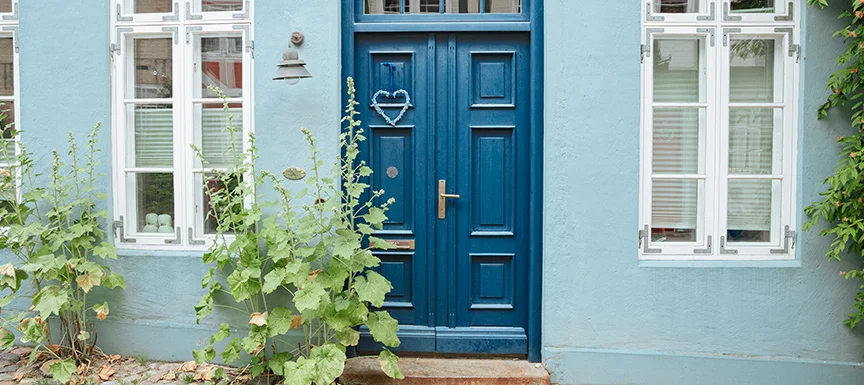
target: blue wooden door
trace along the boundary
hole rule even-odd
[[[528,243],[530,139],[529,42],[527,33],[411,33],[407,34],[357,34],[355,42],[355,63],[358,99],[369,138],[361,152],[375,171],[372,189],[383,189],[396,200],[389,213],[390,220],[376,236],[396,242],[401,249],[376,253],[382,260],[380,271],[394,284],[385,306],[400,322],[401,351],[453,353],[527,354],[528,290]],[[359,348],[370,348],[369,339],[365,339]]]

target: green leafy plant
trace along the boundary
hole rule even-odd
[[[232,145],[228,150],[237,162],[229,169],[212,171],[212,179],[224,183],[205,183],[211,215],[218,223],[215,241],[204,256],[203,261],[212,266],[201,283],[208,290],[195,308],[198,321],[210,314],[214,308],[226,308],[242,314],[248,321],[248,332],[238,337],[230,324],[223,323],[206,347],[192,353],[198,363],[215,360],[217,353],[213,344],[228,340],[220,356],[225,363],[237,362],[244,353],[250,358],[243,367],[253,377],[268,372],[284,377],[288,385],[330,385],[342,374],[346,357],[346,347],[357,345],[360,337],[359,326],[366,325],[374,339],[386,346],[395,347],[401,344],[397,336],[398,323],[385,311],[368,309],[382,307],[386,295],[392,288],[390,282],[372,269],[381,263],[368,246],[371,242],[378,248],[391,248],[390,244],[372,236],[374,231],[381,228],[392,199],[380,204],[384,191],[370,191],[370,185],[363,181],[374,172],[362,161],[358,161],[358,143],[365,140],[357,115],[353,80],[348,78],[349,100],[343,122],[347,125],[339,137],[342,155],[335,163],[331,176],[325,176],[316,141],[307,129],[302,130],[311,149],[311,169],[304,188],[294,193],[285,188],[286,179],[267,171],[255,172],[254,162],[257,157],[254,136],[250,136],[246,153]],[[397,357],[386,348],[378,355],[384,372],[395,378],[402,378]],[[212,88],[223,98],[231,144],[243,130],[234,126],[224,94]],[[255,192],[265,185],[275,189],[279,201],[261,203]],[[305,170],[290,168],[283,173],[289,179],[305,178]],[[218,293],[226,294],[242,307],[216,303]],[[275,206],[276,215],[263,216],[263,207]],[[196,152],[205,163],[203,153],[196,148]],[[303,340],[298,344],[290,343],[292,338]]]
[[[851,134],[836,138],[842,146],[839,164],[834,174],[823,180],[828,189],[821,193],[822,199],[809,205],[804,211],[811,219],[804,224],[805,231],[811,229],[821,220],[829,225],[818,234],[834,238],[825,256],[838,260],[847,255],[857,257],[864,266],[864,199],[864,120],[864,79],[859,71],[864,66],[864,5],[860,0],[855,0],[842,7],[839,18],[848,21],[847,25],[834,33],[834,37],[843,38],[848,47],[836,60],[840,68],[830,76],[827,87],[831,91],[826,102],[817,109],[818,118],[826,117],[831,108],[845,107],[851,109]],[[852,311],[844,323],[853,329],[864,317],[864,282],[855,298]],[[864,280],[864,267],[840,274],[847,279]],[[809,0],[810,5],[828,6],[828,0]]]
[[[0,267],[0,288],[9,292],[0,302],[0,306],[5,307],[17,296],[30,298],[33,304],[29,311],[8,317],[0,331],[3,348],[9,348],[15,341],[10,329],[15,328],[21,335],[20,342],[35,345],[32,358],[42,353],[55,359],[48,369],[55,379],[64,382],[75,376],[78,365],[87,362],[96,351],[97,332],[93,319],[104,320],[109,314],[109,303],[93,304],[87,297],[97,286],[126,288],[123,278],[100,263],[99,259],[116,259],[116,249],[108,241],[99,221],[107,221],[107,212],[98,208],[97,203],[105,201],[106,196],[98,192],[96,185],[99,123],[89,132],[85,150],[79,148],[75,138],[69,133],[70,146],[65,159],[56,150],[52,152],[51,170],[44,185],[39,184],[44,178],[35,172],[35,162],[23,143],[17,143],[18,151],[14,152],[10,142],[2,148],[4,159],[9,168],[1,173],[5,204],[0,207],[0,222],[5,228],[0,234],[0,246],[18,259]],[[58,339],[52,340],[48,324],[49,318],[55,318],[59,327]],[[30,279],[35,292],[30,296],[22,295],[22,281]],[[7,138],[17,138],[17,132],[6,126]]]

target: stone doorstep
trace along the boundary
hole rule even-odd
[[[530,385],[550,385],[549,373],[541,366],[522,360],[490,359],[453,359],[431,358],[400,358],[399,365],[405,377],[403,380],[394,380],[385,375],[375,357],[361,357],[348,360],[343,374],[338,382],[344,385]]]

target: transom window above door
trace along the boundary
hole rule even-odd
[[[364,14],[472,14],[495,13],[522,13],[522,0],[364,0]]]

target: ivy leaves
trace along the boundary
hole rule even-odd
[[[822,220],[828,227],[819,232],[820,236],[832,237],[832,241],[826,252],[827,257],[838,260],[847,256],[864,257],[864,163],[862,159],[864,155],[864,83],[860,69],[864,68],[864,3],[854,0],[850,5],[841,7],[840,19],[848,20],[850,24],[834,33],[834,37],[841,37],[847,44],[847,49],[835,59],[841,68],[830,76],[827,87],[830,92],[825,103],[817,109],[818,118],[826,117],[830,108],[845,107],[851,111],[850,134],[836,138],[842,147],[838,166],[834,174],[825,179],[826,190],[820,194],[823,198],[805,207],[805,213],[811,218],[802,226],[806,230],[812,229]],[[853,304],[853,309],[844,323],[853,329],[864,317],[864,285],[859,282],[859,289]],[[864,280],[864,268],[839,274],[847,279]],[[828,6],[828,0],[809,0],[810,5]]]

